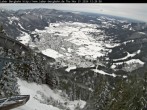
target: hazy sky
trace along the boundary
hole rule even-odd
[[[66,10],[75,11],[88,12],[99,13],[103,14],[107,14],[112,15],[125,17],[145,21],[147,22],[147,3],[142,4],[140,3],[119,3],[100,3],[91,4],[86,3],[78,4],[65,3],[67,4],[61,3],[46,3],[48,4],[42,3],[35,3],[31,4],[27,3],[26,4],[22,3],[18,4],[19,3],[6,4],[2,4],[1,2],[0,7],[0,8],[13,9],[13,10],[24,9],[41,8],[47,8],[51,9]]]

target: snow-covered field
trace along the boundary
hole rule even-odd
[[[57,51],[50,49],[45,49],[47,50],[42,50],[42,52],[43,54],[56,59],[56,58],[64,56],[63,55],[58,53]]]
[[[86,102],[81,100],[70,101],[66,95],[65,93],[64,98],[62,95],[61,97],[62,91],[58,90],[54,90],[50,89],[47,85],[43,84],[41,85],[34,83],[29,83],[23,80],[19,79],[18,78],[18,83],[20,91],[21,94],[24,95],[30,95],[30,100],[24,105],[20,107],[19,107],[12,110],[65,110],[65,108],[69,108],[69,110],[75,110],[75,107],[80,106],[78,107],[83,108],[85,106]],[[53,105],[54,102],[54,107]]]

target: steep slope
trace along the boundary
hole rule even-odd
[[[31,96],[30,99],[27,104],[21,107],[14,109],[12,110],[25,110],[27,109],[32,110],[36,109],[34,110],[41,110],[39,109],[48,110],[74,110],[78,107],[83,108],[85,106],[85,102],[81,100],[70,101],[66,95],[66,94],[61,91],[57,90],[52,90],[46,85],[39,85],[35,83],[29,83],[23,80],[18,79],[18,83],[20,91],[20,94],[27,94]]]

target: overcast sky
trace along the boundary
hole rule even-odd
[[[42,8],[47,8],[51,9],[66,10],[74,11],[87,12],[91,12],[96,13],[107,14],[112,15],[125,17],[139,20],[146,21],[147,23],[147,3],[142,4],[136,3],[130,4],[132,3],[119,3],[121,4],[115,3],[100,3],[91,4],[86,3],[78,4],[65,3],[67,4],[55,3],[46,3],[48,4],[42,3],[34,3],[30,4],[28,3],[24,4],[20,3],[21,4],[16,3],[8,4],[2,4],[1,2],[0,7],[1,8],[16,10],[21,9],[25,9]]]

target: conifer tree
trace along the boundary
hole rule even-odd
[[[3,27],[1,23],[0,24],[0,32],[3,32]]]

